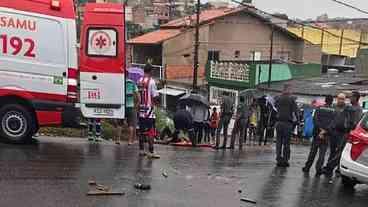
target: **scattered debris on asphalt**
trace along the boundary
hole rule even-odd
[[[109,192],[110,191],[110,187],[98,184],[97,183],[96,188],[97,190],[105,192]]]
[[[253,203],[251,204],[256,204],[257,202],[256,201],[245,198],[241,198],[240,200],[244,202]]]
[[[88,192],[87,195],[90,196],[100,196],[115,195],[119,195],[121,196],[126,194],[123,192],[106,191],[100,191],[98,190],[94,191],[92,190]]]
[[[135,188],[141,190],[150,190],[151,188],[152,187],[148,184],[142,184],[138,183],[134,185]]]
[[[89,181],[88,179],[88,185],[97,185],[97,183],[94,179],[90,179]]]
[[[162,176],[166,178],[168,178],[168,175],[166,171],[165,170],[162,172]]]

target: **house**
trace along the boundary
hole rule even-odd
[[[205,84],[205,66],[209,60],[239,60],[262,61],[269,61],[270,57],[271,35],[273,33],[273,60],[280,60],[285,62],[304,63],[321,63],[321,48],[297,36],[283,27],[284,21],[269,17],[253,7],[238,7],[236,8],[221,8],[210,10],[202,11],[200,17],[199,76],[200,83]],[[166,79],[184,82],[190,82],[193,76],[193,58],[196,16],[192,15],[171,21],[166,24],[161,25],[159,30],[132,39],[128,42],[131,48],[132,61],[138,63],[145,63],[148,59],[152,60],[154,64],[166,66]]]
[[[336,69],[341,72],[355,69],[354,61],[358,54],[359,49],[363,48],[368,46],[368,36],[367,32],[363,31],[359,31],[351,29],[342,29],[328,28],[328,26],[322,27],[318,25],[320,28],[313,26],[309,26],[289,25],[288,30],[296,35],[313,43],[321,45],[322,53],[322,63],[323,67],[322,72],[327,73],[328,69]]]

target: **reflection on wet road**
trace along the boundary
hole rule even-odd
[[[209,207],[224,206],[228,207],[237,206],[314,207],[351,207],[366,206],[368,202],[368,186],[362,185],[357,186],[355,191],[344,190],[337,178],[332,185],[324,177],[315,178],[312,171],[310,176],[306,176],[300,171],[308,152],[308,147],[298,146],[293,146],[291,167],[287,169],[275,168],[274,157],[274,151],[272,147],[247,147],[244,152],[218,151],[207,149],[175,148],[168,146],[157,146],[157,151],[163,157],[159,160],[148,160],[137,156],[137,146],[116,146],[112,144],[90,144],[81,139],[48,138],[42,137],[36,145],[22,146],[0,144],[0,206],[63,206],[67,207],[76,206],[101,206],[158,207]],[[99,182],[111,186],[116,190],[124,190],[126,196],[96,197],[87,197],[88,180],[93,177]],[[152,190],[145,192],[135,190],[133,185],[137,182],[151,184]],[[239,201],[243,197],[257,201],[256,205]],[[164,171],[168,174],[167,178],[161,175]]]

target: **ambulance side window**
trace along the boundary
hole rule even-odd
[[[88,32],[87,45],[87,56],[102,57],[116,57],[118,52],[118,34],[116,30],[111,28],[89,28],[87,34]]]

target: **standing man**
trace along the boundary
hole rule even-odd
[[[282,95],[278,97],[275,104],[277,109],[277,118],[276,129],[277,133],[276,148],[276,152],[277,156],[276,158],[278,167],[290,167],[289,161],[290,157],[290,141],[292,133],[294,121],[294,117],[296,117],[297,111],[297,105],[294,97],[291,96],[291,86],[287,83],[284,87]]]
[[[237,109],[236,121],[235,122],[234,127],[232,132],[230,149],[234,149],[235,141],[238,136],[239,139],[239,150],[242,150],[244,139],[244,138],[247,128],[249,117],[249,109],[246,105],[245,103],[245,99],[242,95],[240,98],[239,105]]]
[[[348,107],[345,102],[346,102],[346,96],[344,93],[340,93],[337,97],[337,103],[335,109],[335,117],[332,121],[330,127],[331,134],[330,139],[330,154],[329,159],[327,165],[323,168],[322,172],[328,177],[332,177],[334,169],[338,166],[341,158],[342,152],[346,142],[346,137],[347,135],[353,127],[352,111],[352,107]]]
[[[327,151],[328,145],[328,140],[330,139],[331,133],[329,130],[330,123],[334,118],[334,109],[332,108],[333,98],[331,95],[327,95],[325,101],[325,106],[320,107],[316,110],[313,118],[314,124],[314,135],[308,159],[302,172],[308,173],[314,161],[318,151],[319,151],[319,155],[318,160],[315,166],[316,168],[316,176],[320,176],[322,173],[322,168],[324,164],[325,159],[325,155]]]
[[[154,153],[155,124],[155,119],[154,106],[158,101],[158,94],[156,84],[152,76],[152,67],[150,64],[146,64],[144,68],[144,77],[141,78],[139,82],[140,101],[139,120],[139,131],[140,129],[139,138],[139,143],[140,155],[146,155],[145,148],[144,149],[145,140],[147,139],[149,146],[149,152],[147,155],[148,158],[154,158],[159,160],[160,156]]]
[[[139,106],[140,101],[138,88],[134,81],[128,78],[125,83],[126,85],[126,115],[129,133],[128,144],[129,145],[133,144],[136,139],[136,135],[137,117],[137,110]],[[121,129],[119,132],[119,140],[120,142],[121,133]]]
[[[201,104],[202,105],[195,105],[191,107],[191,111],[193,118],[193,123],[195,138],[194,137],[195,144],[199,144],[202,142],[204,126],[204,122],[207,120],[208,114],[208,108],[205,106]]]
[[[346,106],[345,101],[346,103],[346,95],[342,93],[338,95],[337,99],[336,112],[336,116],[331,125],[331,129],[334,133],[334,137],[331,137],[330,142],[330,155],[329,160],[326,166],[323,170],[323,173],[328,177],[332,177],[334,169],[337,167],[336,173],[339,173],[339,166],[342,153],[346,144],[347,135],[353,130],[358,123],[362,115],[362,109],[359,105],[360,94],[357,92],[353,92],[352,96],[350,99],[352,106]]]
[[[354,91],[353,93],[352,91],[352,95],[350,99],[350,100],[352,107],[352,115],[353,127],[354,129],[359,122],[363,115],[363,109],[360,105],[359,100],[360,102],[360,93],[358,91]]]
[[[221,148],[222,149],[226,149],[227,143],[227,138],[228,134],[227,133],[229,124],[233,114],[233,108],[234,108],[232,99],[231,98],[229,92],[224,92],[223,96],[224,96],[222,101],[221,108],[220,119],[219,126],[217,130],[216,139],[216,144],[215,149],[219,149],[220,141],[220,136],[222,128],[224,137],[223,144]]]

